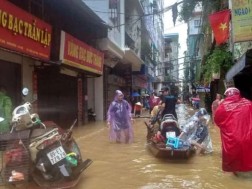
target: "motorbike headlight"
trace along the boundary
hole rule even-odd
[[[19,115],[26,114],[27,113],[27,109],[25,107],[21,107],[16,110],[16,114],[21,114]]]

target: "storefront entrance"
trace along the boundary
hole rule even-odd
[[[35,70],[38,76],[38,111],[40,116],[42,120],[51,120],[55,122],[64,128],[69,128],[73,122],[77,117],[77,107],[78,109],[77,102],[77,78],[59,73],[59,67],[48,67],[50,68],[39,69]]]
[[[13,63],[2,61],[0,59],[0,85],[2,85],[6,87],[8,95],[9,96],[11,97],[13,105],[13,108],[17,106],[18,105],[20,105],[21,101],[22,92],[21,91],[22,86],[21,81],[21,66],[22,65]]]

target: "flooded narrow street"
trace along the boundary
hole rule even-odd
[[[211,126],[210,131],[213,143],[214,152],[210,155],[202,155],[196,156],[188,161],[170,161],[157,159],[150,153],[146,147],[146,128],[143,122],[145,118],[136,118],[134,124],[135,138],[135,142],[129,145],[123,144],[113,144],[108,141],[108,130],[104,122],[95,122],[84,127],[75,130],[76,138],[84,157],[92,159],[93,163],[84,173],[81,180],[76,189],[104,189],[108,188],[115,189],[175,189],[224,189],[251,188],[252,180],[246,180],[237,178],[230,173],[224,173],[221,169],[221,147],[219,132],[218,128]],[[192,110],[186,110],[185,105],[179,105],[178,110],[178,115],[182,125],[184,120],[190,116],[184,113]]]

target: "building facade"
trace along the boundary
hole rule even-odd
[[[87,120],[87,110],[91,108],[95,111],[97,120],[106,120],[106,114],[109,104],[113,100],[115,90],[119,89],[123,91],[127,99],[131,100],[131,95],[135,90],[141,94],[154,90],[154,83],[157,65],[162,58],[162,39],[159,39],[163,32],[162,16],[155,14],[157,10],[162,9],[163,1],[139,1],[131,0],[127,1],[121,0],[114,1],[110,0],[93,1],[75,0],[71,1],[63,0],[60,3],[56,0],[45,1],[39,0],[11,0],[3,2],[0,6],[2,12],[1,17],[0,31],[1,35],[0,40],[0,67],[0,84],[6,85],[14,105],[20,104],[23,100],[28,101],[36,100],[34,104],[34,111],[38,112],[42,120],[51,120],[65,127],[70,126],[74,119],[78,118],[78,125],[86,124]],[[22,87],[28,87],[31,92],[24,100],[21,93]],[[143,48],[146,43],[148,48]]]
[[[175,33],[171,34],[166,34],[164,35],[165,47],[165,54],[163,66],[165,68],[164,71],[165,78],[164,79],[165,82],[178,82],[179,80],[179,66],[178,61],[179,39],[179,35],[178,33]]]
[[[164,17],[163,13],[164,9],[164,0],[145,0],[141,1],[144,8],[145,13],[144,22],[145,27],[144,28],[146,32],[143,32],[143,36],[144,38],[142,42],[142,50],[143,48],[142,59],[144,60],[146,67],[145,69],[147,73],[148,77],[148,87],[149,91],[153,91],[157,92],[161,89],[162,85],[161,83],[164,79],[162,69],[164,57],[164,41],[163,36],[164,26],[163,22]]]
[[[103,73],[104,54],[96,48],[96,44],[93,41],[107,35],[107,27],[103,25],[102,20],[98,17],[83,3],[79,1],[72,1],[62,0],[60,4],[54,0],[50,1],[26,0],[22,1],[15,0],[3,1],[0,6],[1,12],[1,24],[0,28],[1,36],[0,50],[1,74],[0,83],[6,86],[15,106],[19,105],[22,101],[36,101],[33,103],[34,111],[39,113],[42,120],[51,120],[66,128],[70,126],[76,118],[79,126],[86,122],[87,114],[88,96],[87,91],[88,85],[87,78],[92,77],[100,77]],[[27,97],[23,98],[21,94],[21,88],[26,87],[30,88],[30,93]],[[64,23],[59,21],[64,19]]]
[[[108,35],[106,38],[97,41],[97,46],[105,53],[103,84],[103,92],[104,98],[97,98],[100,99],[104,99],[104,103],[103,113],[97,115],[103,115],[104,120],[106,117],[106,111],[110,103],[114,97],[114,92],[117,88],[124,92],[126,99],[130,100],[132,92],[138,92],[141,96],[154,90],[153,84],[157,63],[160,58],[158,49],[162,49],[162,39],[158,39],[160,35],[162,37],[163,25],[162,15],[158,14],[156,16],[155,11],[162,9],[163,1],[154,1],[146,0],[142,1],[136,0],[127,0],[129,1],[118,0],[114,1],[110,0],[102,0],[98,2],[83,0],[104,22],[109,27]],[[157,24],[156,20],[157,16],[159,21]],[[101,100],[99,100],[97,104],[101,104]],[[111,43],[111,47],[107,45]]]

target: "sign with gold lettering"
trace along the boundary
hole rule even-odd
[[[17,7],[6,0],[2,0],[0,6],[0,46],[4,47],[4,48],[12,50],[35,57],[41,59],[45,60],[49,60],[50,56],[51,40],[51,35],[52,27],[48,24],[25,11]]]
[[[95,49],[81,41],[62,31],[61,34],[61,41],[60,56],[60,60],[65,64],[81,69],[95,73],[100,74],[102,74],[103,71],[104,55],[103,53]]]
[[[252,0],[232,0],[232,17],[233,37],[233,42],[251,41],[252,39]]]

